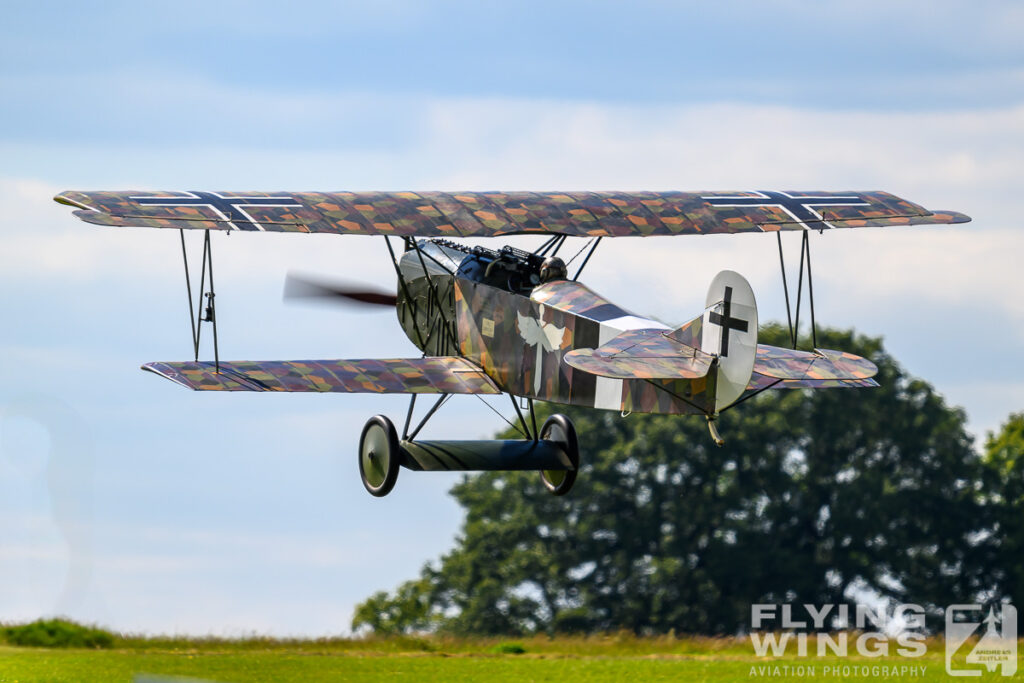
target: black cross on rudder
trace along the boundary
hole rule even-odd
[[[709,314],[709,321],[722,327],[720,356],[724,357],[728,356],[729,335],[730,329],[736,330],[740,332],[748,332],[748,321],[731,317],[731,310],[732,288],[726,285],[723,306],[723,314],[713,311]]]

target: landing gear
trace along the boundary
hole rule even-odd
[[[364,486],[371,495],[382,498],[391,491],[397,480],[400,456],[398,435],[393,424],[386,416],[376,415],[367,422],[362,432],[359,447],[359,463],[360,475]]]
[[[545,488],[554,495],[561,496],[569,492],[576,481],[580,460],[576,431],[570,419],[562,414],[552,414],[538,431],[531,406],[529,424],[520,413],[521,430],[526,439],[469,441],[463,440],[422,440],[414,438],[425,422],[436,412],[447,396],[442,396],[410,435],[409,430],[412,405],[404,427],[404,434],[400,439],[392,422],[384,415],[376,415],[367,422],[360,437],[358,458],[361,479],[366,490],[375,497],[384,497],[394,488],[400,465],[414,471],[539,471]]]
[[[541,440],[554,442],[564,449],[573,466],[572,470],[541,470],[540,474],[544,485],[552,495],[559,496],[567,494],[573,486],[576,480],[580,461],[576,431],[573,424],[569,418],[561,414],[553,414],[547,419],[542,427],[540,435]]]

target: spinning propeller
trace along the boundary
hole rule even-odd
[[[364,285],[338,280],[333,281],[296,275],[289,273],[286,277],[283,296],[285,300],[296,299],[316,299],[354,306],[383,306],[394,307],[397,303],[396,295],[385,291],[369,288]]]

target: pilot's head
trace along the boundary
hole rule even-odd
[[[546,258],[542,263],[539,274],[541,283],[551,282],[550,281],[567,279],[567,268],[564,262],[558,257],[552,256]]]

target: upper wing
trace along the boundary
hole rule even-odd
[[[143,365],[142,369],[153,372],[193,390],[370,393],[501,394],[500,390],[482,370],[468,361],[458,357],[426,357],[413,359],[324,360],[316,361],[247,361],[219,362],[219,374],[213,362],[154,362]]]
[[[579,349],[566,354],[563,360],[572,367],[599,376],[623,379],[692,379],[705,376],[710,369],[712,356],[692,347],[679,343],[668,337],[664,329],[646,329],[625,332],[597,349]]]
[[[747,390],[755,390],[773,387],[784,388],[819,388],[849,386],[862,387],[879,386],[872,378],[877,372],[877,366],[867,359],[844,352],[822,349],[809,352],[758,344],[752,378]]]
[[[75,208],[78,218],[99,225],[120,226],[415,236],[482,237],[529,233],[563,234],[573,236],[631,236],[702,234],[968,222],[968,216],[953,212],[931,212],[918,205],[884,192],[605,192],[333,192],[156,192],[152,191],[94,192],[66,191],[53,199]]]

